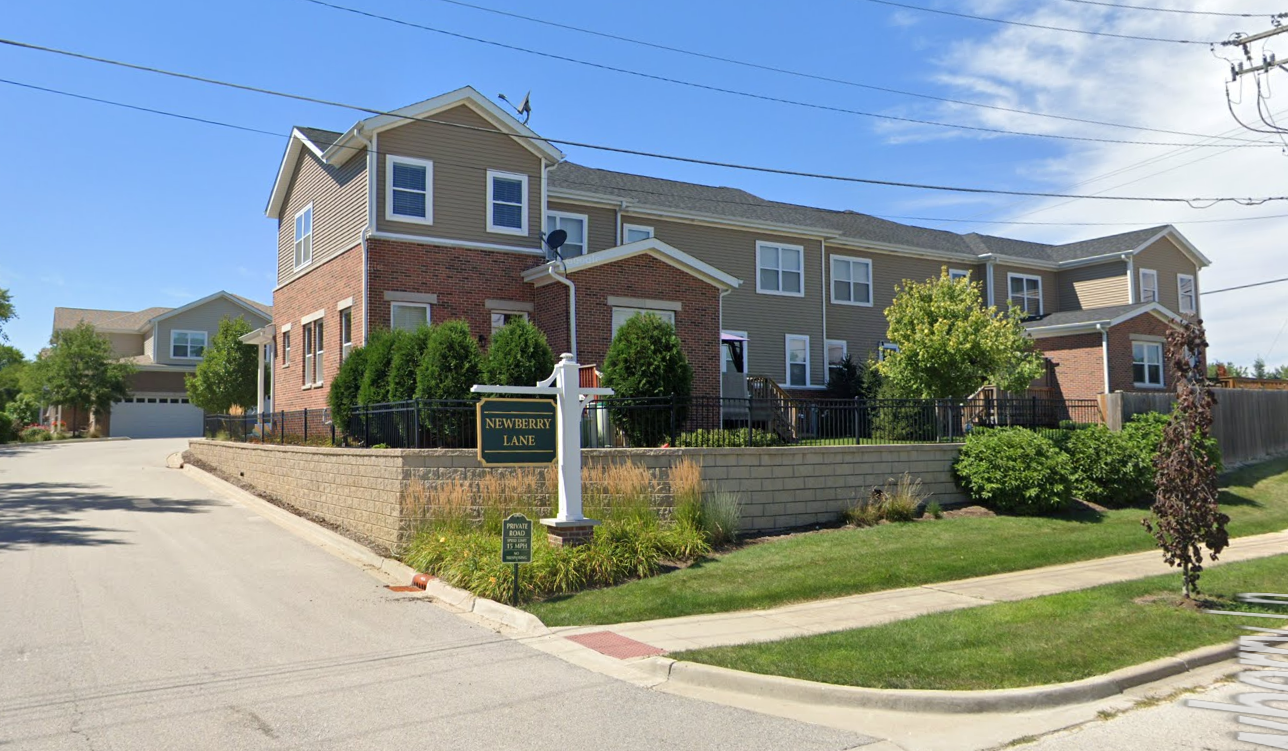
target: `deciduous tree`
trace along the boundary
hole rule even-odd
[[[187,379],[188,400],[205,411],[225,415],[234,405],[243,408],[254,407],[259,397],[259,376],[258,347],[252,344],[242,344],[239,338],[251,332],[251,326],[245,319],[225,316],[197,366],[197,372]]]
[[[55,332],[51,340],[51,346],[31,367],[29,383],[35,384],[41,400],[45,405],[61,405],[87,411],[90,417],[90,430],[97,430],[97,415],[109,409],[113,402],[124,398],[128,390],[128,380],[135,370],[131,363],[121,361],[116,358],[109,340],[87,323],[82,322],[73,328]]]
[[[8,341],[8,337],[5,331],[5,324],[9,321],[17,317],[10,293],[8,289],[0,288],[0,341]]]
[[[1212,409],[1216,399],[1197,367],[1207,344],[1201,321],[1186,323],[1183,328],[1169,332],[1167,343],[1168,358],[1174,374],[1177,402],[1163,436],[1162,446],[1156,459],[1156,493],[1151,517],[1141,521],[1163,550],[1165,563],[1182,569],[1182,593],[1188,599],[1198,591],[1198,581],[1203,568],[1203,547],[1207,548],[1213,561],[1229,545],[1226,527],[1230,517],[1220,511],[1218,503],[1217,470],[1205,446],[1212,426]]]
[[[906,280],[897,287],[894,302],[885,312],[888,322],[888,338],[898,345],[898,351],[889,353],[878,366],[888,387],[900,398],[964,398],[990,382],[1005,391],[1020,392],[1043,373],[1043,360],[1022,326],[1023,313],[1014,307],[1004,312],[983,306],[978,285],[965,278],[953,280],[945,268],[939,278],[922,283]]]

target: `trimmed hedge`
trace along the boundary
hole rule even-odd
[[[415,397],[421,399],[464,400],[474,398],[469,389],[479,382],[482,361],[478,345],[465,321],[454,320],[432,326],[419,364]]]
[[[960,485],[976,501],[997,511],[1022,515],[1035,515],[1057,511],[1067,506],[1073,495],[1073,483],[1070,474],[1069,457],[1050,440],[1035,432],[1022,428],[975,429],[967,437],[954,468]]]
[[[675,424],[682,425],[687,417],[689,400],[692,390],[693,372],[674,327],[655,314],[643,313],[631,317],[620,326],[610,345],[604,361],[602,385],[615,390],[615,396],[625,398],[676,397]],[[657,419],[649,410],[623,408],[611,410],[612,421],[625,433],[632,447],[656,447],[665,441],[671,422]]]
[[[493,335],[482,370],[483,382],[496,385],[523,386],[532,386],[551,375],[554,365],[554,355],[544,334],[534,325],[524,319],[513,319]]]

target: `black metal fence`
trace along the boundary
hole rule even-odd
[[[760,398],[735,399],[666,397],[633,399],[612,397],[589,401],[583,410],[580,428],[584,448],[671,447],[720,447],[961,442],[972,429],[1017,426],[1048,433],[1103,421],[1096,399],[1069,400],[1033,397],[957,399],[863,400]],[[474,401],[416,400],[355,408],[344,426],[335,424],[328,409],[265,413],[261,430],[258,416],[207,416],[205,435],[229,440],[304,445],[341,445],[388,448],[475,448],[477,439]]]

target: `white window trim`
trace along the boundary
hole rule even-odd
[[[581,220],[583,224],[583,235],[581,243],[583,247],[582,255],[588,255],[591,251],[589,245],[589,218],[587,214],[582,214],[571,212],[552,210],[546,210],[546,221],[548,225],[551,219],[570,219]],[[547,226],[547,235],[551,230]]]
[[[810,347],[810,337],[806,335],[785,334],[785,350],[784,355],[785,371],[784,388],[809,388],[812,382],[811,364],[812,354]],[[793,340],[804,340],[806,356],[805,363],[805,383],[801,385],[791,383],[790,378],[792,362],[790,358],[791,350],[791,344]]]
[[[290,324],[286,324],[282,330],[282,368],[290,367],[291,341],[291,336]]]
[[[963,278],[970,279],[970,270],[950,268],[949,271],[949,276],[950,280],[954,280],[958,278]]]
[[[502,309],[489,309],[489,319],[493,315],[516,316],[521,318],[525,321],[530,321],[530,313],[526,311]],[[491,333],[495,333],[501,329],[492,326]]]
[[[338,309],[337,321],[336,322],[337,329],[341,364],[346,359],[353,347],[353,341],[352,337],[353,331],[352,303],[350,298],[349,305]],[[349,340],[346,344],[344,340],[344,318],[346,313],[348,313],[349,319]]]
[[[486,173],[487,184],[486,189],[487,200],[486,207],[486,228],[489,233],[522,236],[528,236],[529,192],[528,175],[488,169]],[[522,185],[521,228],[516,228],[498,226],[493,223],[494,184],[494,177],[520,181]]]
[[[678,323],[676,315],[677,310],[662,308],[648,308],[629,306],[611,306],[610,319],[610,335],[615,338],[616,330],[612,323],[616,313],[619,311],[632,311],[632,314],[625,319],[628,320],[636,315],[647,314],[652,314],[667,322],[678,330]]]
[[[385,184],[385,217],[387,221],[403,222],[427,225],[433,225],[433,194],[434,183],[433,162],[429,160],[393,155],[386,155]],[[426,169],[426,216],[418,217],[393,213],[393,194],[395,189],[393,185],[393,167],[395,163],[403,163],[411,166],[422,167]]]
[[[825,358],[827,354],[827,351],[831,349],[833,345],[840,344],[842,351],[842,361],[848,354],[848,341],[846,340],[827,339],[825,342]],[[834,366],[829,356],[827,364],[829,368]]]
[[[636,224],[623,224],[622,229],[622,240],[623,244],[629,243],[626,239],[628,233],[632,230],[647,232],[649,238],[655,238],[655,231],[653,226],[649,226]]]
[[[749,368],[749,339],[747,331],[726,330],[722,330],[721,334],[726,334],[741,337],[745,340],[742,343],[743,347],[744,369],[743,375],[747,375]],[[721,373],[727,372],[726,365],[725,347],[722,342],[721,349]]]
[[[204,359],[204,351],[209,345],[209,337],[208,332],[197,330],[186,330],[172,329],[170,333],[170,359],[179,360],[187,360],[198,361]],[[201,334],[203,338],[203,355],[199,357],[195,357],[187,356],[181,357],[174,355],[175,337],[179,333],[188,334],[190,338],[192,334]],[[191,341],[189,341],[189,347],[191,347]]]
[[[313,240],[314,230],[313,225],[315,217],[313,215],[314,204],[311,202],[295,214],[292,220],[292,252],[293,270],[297,271],[311,265],[314,255],[314,245]],[[310,214],[309,232],[304,236],[309,238],[309,256],[308,260],[301,263],[297,263],[296,244],[302,242],[303,238],[295,239],[295,228],[300,216],[306,213]]]
[[[325,350],[325,331],[328,327],[324,322],[324,318],[317,318],[312,323],[313,330],[314,356],[314,387],[321,387],[324,382],[323,372],[324,370],[324,361],[323,357]],[[319,336],[318,327],[322,328],[322,336]]]
[[[398,301],[392,301],[390,304],[390,329],[393,330],[394,314],[394,309],[396,306],[425,308],[426,312],[426,326],[432,322],[432,312],[430,303]]]
[[[1160,294],[1157,271],[1153,269],[1140,268],[1139,273],[1138,294],[1139,298],[1138,302],[1147,302],[1145,298],[1146,278],[1152,279],[1153,283],[1152,285],[1154,296],[1149,302],[1159,302]]]
[[[1007,293],[1006,298],[1009,304],[1012,298],[1011,283],[1013,279],[1036,280],[1038,287],[1038,294],[1039,310],[1037,315],[1045,315],[1043,281],[1041,276],[1011,272],[1007,272]]]
[[[1138,388],[1149,389],[1165,389],[1166,375],[1165,371],[1166,365],[1165,358],[1166,356],[1164,344],[1160,341],[1155,341],[1150,339],[1138,338],[1132,339],[1133,353],[1132,365],[1133,371],[1133,385]],[[1134,368],[1137,362],[1134,355],[1134,347],[1138,344],[1150,347],[1156,347],[1159,353],[1159,368],[1160,382],[1156,384],[1154,383],[1136,381],[1134,377]],[[1148,375],[1148,366],[1145,371]]]
[[[1197,300],[1198,296],[1197,287],[1197,280],[1195,275],[1181,274],[1177,274],[1178,309],[1181,314],[1188,315],[1193,315],[1197,313]],[[1185,296],[1182,291],[1182,280],[1189,280],[1191,288],[1191,304],[1187,311],[1185,303]]]
[[[803,246],[766,241],[756,241],[756,264],[755,268],[756,284],[756,290],[758,294],[792,297],[804,297],[807,286],[804,251]],[[782,250],[794,250],[800,253],[800,262],[801,291],[796,293],[765,289],[761,285],[761,259],[762,251],[767,246]],[[780,274],[780,288],[782,268],[780,255],[780,265],[777,270]]]
[[[872,307],[874,295],[873,270],[873,265],[870,259],[840,255],[831,255],[829,265],[829,297],[832,304],[865,307]],[[869,281],[867,282],[869,302],[860,302],[837,300],[835,296],[835,277],[833,264],[838,260],[852,263],[859,263],[867,266]],[[851,291],[855,283],[851,280]]]

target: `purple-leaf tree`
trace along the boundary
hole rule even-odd
[[[1202,321],[1184,323],[1183,327],[1169,332],[1167,339],[1167,357],[1172,369],[1177,400],[1155,459],[1157,491],[1152,509],[1153,518],[1141,520],[1163,550],[1165,563],[1182,569],[1184,597],[1188,599],[1198,592],[1198,581],[1203,568],[1203,547],[1207,548],[1213,561],[1229,543],[1226,527],[1230,517],[1220,511],[1218,503],[1217,470],[1205,446],[1212,427],[1214,398],[1200,365],[1207,346]]]

